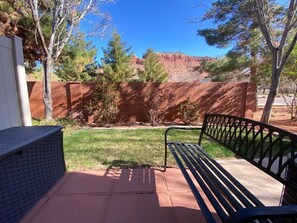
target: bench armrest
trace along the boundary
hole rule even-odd
[[[167,138],[169,131],[174,130],[201,130],[204,128],[200,127],[187,127],[173,126],[175,127],[170,127],[166,129],[165,134],[165,153],[164,168],[164,172],[166,171],[167,161],[167,148],[168,142]]]
[[[174,130],[202,130],[202,127],[185,127],[173,126],[175,127],[170,127],[166,129],[165,134],[165,145],[167,145],[167,138],[169,131]]]
[[[227,223],[242,222],[248,222],[252,220],[259,219],[271,219],[282,218],[297,217],[297,205],[289,205],[285,206],[274,206],[260,207],[246,208],[239,211],[230,216],[225,222]]]

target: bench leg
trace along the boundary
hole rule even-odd
[[[165,142],[165,151],[164,158],[165,156],[164,161],[164,170],[162,171],[166,172],[167,162],[167,156],[168,150],[167,152],[168,148],[167,150],[167,145]]]

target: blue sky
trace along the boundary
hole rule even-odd
[[[197,29],[202,28],[207,28],[214,25],[210,22],[190,23],[196,18],[201,18],[206,11],[211,5],[211,1],[202,0],[125,0],[118,0],[114,3],[108,5],[107,9],[112,18],[112,25],[111,29],[116,30],[121,36],[123,41],[126,41],[128,46],[131,46],[133,51],[136,56],[141,57],[145,53],[148,48],[152,48],[157,52],[180,52],[195,56],[211,56],[215,57],[224,55],[227,51],[226,49],[219,49],[208,45],[202,37],[197,36]],[[110,37],[110,35],[102,39],[92,39],[98,50],[98,61],[102,56],[102,47],[105,48]]]

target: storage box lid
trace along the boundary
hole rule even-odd
[[[0,131],[0,158],[2,159],[7,156],[13,153],[22,149],[30,144],[43,139],[44,138],[48,137],[60,131],[61,131],[62,127],[60,126],[30,126],[22,127],[24,126],[20,127],[14,127],[6,129]]]

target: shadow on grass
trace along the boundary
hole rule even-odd
[[[110,162],[106,161],[105,161],[101,164],[108,166],[107,169],[119,168],[123,169],[134,168],[149,168],[153,166],[149,164],[144,164],[133,161],[119,160],[114,160]]]

